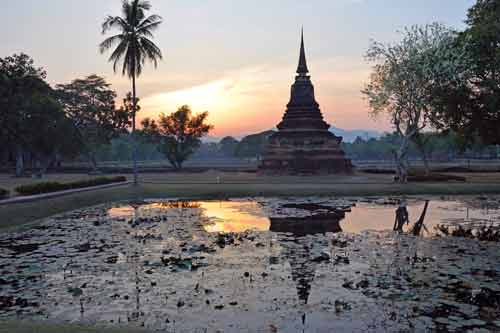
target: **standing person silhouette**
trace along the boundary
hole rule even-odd
[[[409,224],[409,214],[407,208],[407,203],[405,199],[401,200],[399,206],[396,210],[396,214],[395,223],[392,231],[403,232],[403,228],[405,224]]]

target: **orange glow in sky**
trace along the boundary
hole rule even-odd
[[[250,68],[230,73],[225,77],[207,83],[184,89],[152,95],[141,100],[141,109],[140,118],[148,117],[155,118],[161,113],[169,114],[184,104],[190,105],[194,113],[209,111],[209,120],[215,127],[211,135],[217,136],[250,134],[271,129],[275,127],[282,117],[289,99],[291,85],[294,79],[294,65],[277,68],[272,68],[265,66]],[[330,62],[318,64],[323,69],[318,71],[318,75],[312,77],[316,90],[316,97],[321,106],[325,119],[333,126],[350,129],[367,128],[375,128],[381,130],[386,130],[390,127],[382,118],[378,123],[370,118],[366,104],[361,95],[362,82],[368,74],[368,68],[353,69],[349,68],[342,69]]]
[[[386,119],[375,120],[370,117],[368,108],[360,92],[369,79],[370,65],[366,63],[364,55],[372,39],[382,42],[395,42],[400,38],[396,32],[407,26],[438,21],[460,31],[473,0],[327,0],[305,1],[296,0],[282,1],[246,1],[224,0],[211,1],[153,0],[151,14],[161,15],[165,21],[154,33],[154,41],[162,51],[164,58],[156,69],[148,64],[137,81],[137,89],[141,104],[139,118],[150,117],[157,118],[161,112],[168,114],[183,105],[190,105],[195,113],[209,111],[210,121],[215,127],[210,136],[222,137],[226,135],[241,136],[274,128],[281,119],[288,102],[299,55],[300,27],[304,27],[306,54],[317,99],[327,123],[342,129],[372,129],[383,131],[392,129]],[[7,33],[0,34],[0,57],[23,52],[33,57],[36,65],[45,68],[51,85],[64,83],[93,74],[103,76],[117,92],[119,105],[131,88],[128,78],[114,72],[112,64],[108,62],[109,54],[101,55],[97,46],[103,41],[102,22],[107,15],[119,15],[121,6],[120,0],[51,1],[29,0],[4,1],[0,15],[3,26],[12,27]]]

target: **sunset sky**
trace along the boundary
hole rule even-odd
[[[257,0],[250,1],[231,0],[152,0],[153,12],[164,17],[164,24],[156,33],[156,43],[162,50],[165,58],[156,71],[150,65],[139,79],[138,85],[142,108],[140,117],[155,117],[161,112],[170,113],[183,104],[191,105],[195,112],[210,111],[210,121],[215,125],[214,136],[232,135],[237,136],[273,128],[279,121],[285,109],[298,60],[300,29],[304,25],[307,57],[317,99],[328,122],[337,127],[348,129],[369,129],[386,130],[390,127],[385,119],[371,120],[360,91],[368,79],[370,65],[366,63],[363,56],[372,38],[381,41],[394,41],[397,37],[396,31],[407,25],[440,22],[455,28],[462,28],[467,9],[473,4],[473,0]],[[106,55],[99,55],[97,46],[102,39],[100,25],[107,14],[120,15],[121,0],[17,0],[2,2],[0,16],[4,28],[0,38],[0,57],[22,52],[32,55],[37,65],[46,68],[50,84],[63,83],[94,73],[104,76],[122,97],[130,88],[128,80],[113,72]]]

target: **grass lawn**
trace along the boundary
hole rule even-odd
[[[116,328],[112,329],[108,328],[90,327],[86,327],[78,325],[59,325],[44,323],[38,323],[17,321],[1,322],[0,320],[0,333],[71,333],[144,333],[148,331],[138,329],[126,328]]]
[[[469,181],[465,183],[417,183],[402,185],[392,183],[390,175],[376,175],[358,174],[354,176],[294,177],[260,177],[254,174],[240,173],[219,173],[214,171],[196,174],[147,174],[141,175],[142,184],[138,187],[124,186],[80,193],[39,201],[0,206],[0,229],[21,226],[52,215],[76,209],[114,201],[148,198],[169,198],[220,199],[232,197],[261,196],[303,196],[318,195],[359,196],[440,194],[447,195],[500,193],[500,174],[467,174]],[[81,179],[89,176],[77,174],[73,175],[50,175],[49,179],[67,181]],[[0,187],[15,187],[17,179],[3,174],[0,178]],[[27,179],[19,179],[23,183],[29,183]],[[221,184],[217,184],[217,177],[220,177]]]

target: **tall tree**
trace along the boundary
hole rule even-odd
[[[176,169],[181,169],[183,164],[201,145],[201,138],[207,135],[213,126],[206,123],[208,116],[208,111],[194,116],[189,106],[186,105],[181,107],[175,112],[167,116],[163,114],[160,115],[158,124],[153,120],[148,119],[143,121],[143,135],[150,138],[152,142],[159,142],[160,146],[160,150],[167,158],[172,166]]]
[[[45,82],[46,72],[41,68],[35,68],[33,59],[25,54],[16,54],[12,56],[0,59],[0,141],[11,150],[16,151],[16,176],[21,176],[24,171],[24,156],[28,151],[33,157],[48,156],[52,155],[58,150],[62,150],[63,145],[68,142],[73,142],[70,137],[66,142],[58,137],[59,133],[71,134],[71,125],[63,113],[60,106],[55,99],[53,89]]]
[[[483,143],[490,144],[500,144],[500,20],[500,0],[478,0],[474,6],[469,10],[466,22],[468,26],[455,40],[453,49],[460,57],[462,64],[454,69],[452,79],[436,84],[432,93],[434,112],[433,119],[437,127],[443,129],[451,129],[468,141],[474,141],[478,135]]]
[[[408,28],[403,32],[401,40],[395,44],[384,44],[374,41],[367,52],[367,59],[375,63],[370,82],[362,92],[367,98],[373,115],[377,116],[382,113],[388,114],[395,129],[400,138],[400,146],[394,153],[398,178],[400,182],[406,183],[408,171],[407,153],[411,142],[419,139],[421,131],[429,125],[432,109],[432,105],[429,94],[432,89],[432,83],[444,70],[440,67],[443,58],[441,54],[453,40],[455,34],[440,24],[436,23],[422,27],[416,26]]]
[[[92,75],[82,79],[77,79],[68,84],[61,84],[56,86],[57,90],[58,98],[69,118],[73,120],[74,124],[78,131],[83,143],[83,151],[89,159],[94,171],[97,171],[96,153],[100,146],[104,144],[108,144],[112,138],[123,132],[130,123],[130,112],[124,108],[116,109],[115,104],[116,94],[110,87],[110,85],[103,78],[96,75]]]
[[[110,29],[118,29],[119,33],[104,40],[100,45],[100,52],[103,53],[113,48],[114,49],[109,59],[113,64],[113,69],[116,72],[121,61],[122,63],[122,75],[126,75],[132,80],[132,98],[133,102],[132,135],[135,139],[137,104],[136,79],[142,72],[143,67],[147,61],[153,62],[155,69],[162,58],[161,50],[152,42],[153,33],[159,26],[162,22],[162,18],[157,15],[146,16],[146,12],[151,9],[151,5],[149,1],[141,0],[123,0],[122,7],[122,16],[108,16],[102,25],[102,31],[105,35]],[[137,148],[134,147],[133,159],[134,165],[134,182],[137,186],[138,181],[137,158]]]
[[[37,173],[39,177],[44,175],[48,167],[59,158],[64,157],[74,157],[78,155],[81,150],[81,137],[76,129],[72,120],[65,114],[61,105],[52,94],[49,95],[38,95],[31,101],[29,121],[22,125],[30,133],[29,138],[30,142],[28,147],[31,157],[33,170]]]

